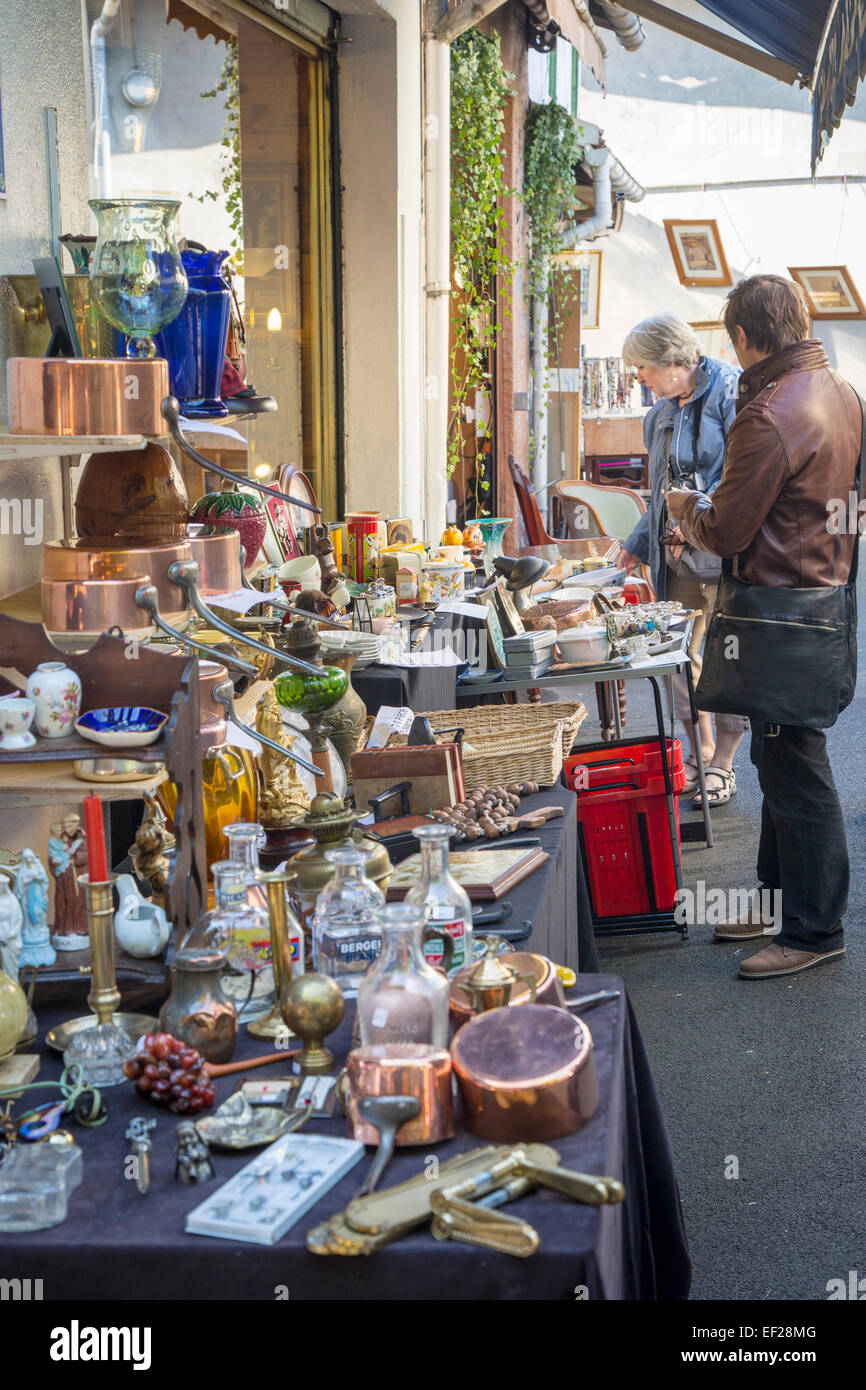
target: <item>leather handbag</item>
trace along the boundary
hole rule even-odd
[[[708,712],[748,715],[751,721],[819,729],[830,728],[853,698],[857,672],[857,613],[856,584],[860,543],[857,535],[846,585],[805,588],[745,584],[733,576],[732,560],[724,560],[718,592],[707,635],[702,669],[696,692],[697,707]],[[855,480],[856,493],[860,499],[866,454],[866,403],[858,396],[862,414],[861,449]]]

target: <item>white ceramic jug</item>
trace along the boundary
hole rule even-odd
[[[132,877],[126,874],[118,875],[117,883],[120,905],[114,917],[115,935],[120,945],[129,955],[139,958],[156,957],[166,946],[169,936],[169,925],[163,909],[147,901],[139,892]]]

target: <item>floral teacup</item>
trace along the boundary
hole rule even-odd
[[[0,750],[7,751],[32,747],[36,742],[34,735],[29,731],[35,712],[35,700],[24,697],[14,696],[0,700]]]

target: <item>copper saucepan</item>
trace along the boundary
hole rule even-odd
[[[167,544],[136,546],[113,546],[91,542],[48,541],[43,545],[43,570],[46,579],[75,581],[137,579],[140,586],[151,581],[156,588],[160,615],[170,624],[185,621],[187,610],[186,599],[182,589],[168,579],[167,572],[171,563],[192,559],[188,541],[180,541]],[[136,626],[147,626],[147,618],[139,608]],[[116,616],[111,621],[125,627]]]
[[[59,646],[67,648],[74,638],[96,639],[110,627],[119,626],[127,636],[146,637],[156,631],[134,599],[141,583],[149,582],[149,575],[143,578],[70,580],[43,578],[41,584],[42,620],[49,635]]]
[[[495,1142],[546,1141],[572,1134],[591,1118],[599,1101],[591,1034],[583,1022],[562,1009],[528,1003],[520,1008],[496,1008],[472,1018],[461,1028],[451,1043],[452,1061],[462,1101],[464,1123],[473,1134]]]
[[[454,1137],[454,1120],[451,1087],[452,1064],[448,1051],[421,1044],[392,1044],[365,1045],[350,1052],[347,1060],[348,1082],[347,1114],[349,1135],[367,1144],[378,1145],[380,1141],[379,1131],[359,1115],[358,1102],[361,1096],[411,1096],[419,1099],[421,1107],[418,1115],[404,1123],[397,1132],[396,1146],[410,1146],[435,1142]]]
[[[237,592],[243,585],[240,536],[237,531],[227,529],[210,535],[200,534],[187,537],[191,557],[199,567],[198,591],[204,596]]]
[[[11,433],[70,437],[95,436],[162,435],[169,431],[160,406],[169,389],[168,364],[165,359],[26,358],[16,357],[7,361],[7,390],[9,425]]]

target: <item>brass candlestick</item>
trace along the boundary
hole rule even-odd
[[[284,1020],[282,1009],[285,992],[293,977],[289,931],[290,910],[286,898],[286,885],[297,877],[294,872],[260,873],[258,881],[265,883],[267,888],[275,987],[275,1000],[270,1012],[265,1018],[247,1024],[247,1031],[255,1037],[266,1039],[286,1038],[294,1036]],[[303,934],[297,921],[291,913],[298,928],[303,944]]]
[[[83,1033],[102,1027],[113,1027],[127,1034],[133,1042],[144,1033],[158,1031],[158,1020],[150,1015],[117,1012],[122,1000],[116,981],[113,888],[118,876],[109,874],[105,882],[91,883],[88,875],[79,875],[76,880],[84,888],[91,950],[91,963],[79,966],[79,974],[93,977],[87,1001],[91,1013],[72,1019],[52,1030],[52,1045],[65,1054],[73,1040]]]
[[[117,876],[111,874],[105,882],[92,883],[87,875],[80,875],[78,881],[85,891],[92,964],[80,967],[80,973],[92,975],[92,986],[87,998],[88,1006],[96,1016],[99,1025],[110,1025],[121,1002],[121,996],[116,983],[113,888]]]

